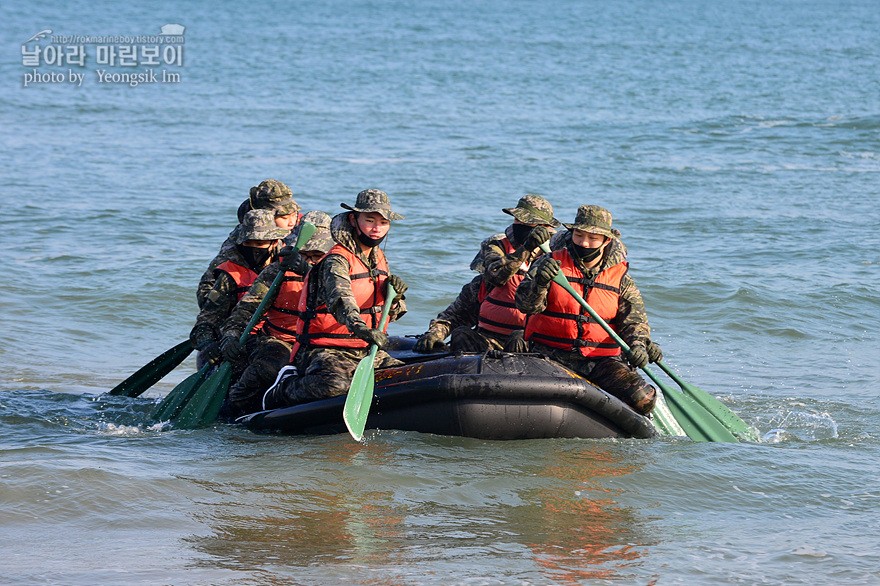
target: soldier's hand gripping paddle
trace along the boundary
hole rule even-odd
[[[374,344],[370,346],[370,353],[360,361],[354,373],[343,411],[343,419],[352,437],[358,442],[362,439],[373,396],[375,380],[374,376],[375,370],[374,361],[378,351],[378,346]],[[385,329],[391,305],[396,293],[389,280],[385,297],[385,301],[379,326],[380,331]]]
[[[201,384],[197,384],[183,400],[180,405],[170,417],[175,428],[182,429],[192,429],[209,425],[215,421],[225,399],[230,385],[232,368],[232,364],[225,360],[217,370]],[[250,333],[262,317],[268,306],[276,296],[284,277],[286,271],[280,270],[239,339],[239,343],[243,346]],[[293,248],[298,251],[315,233],[316,227],[308,222],[303,222],[296,242]]]
[[[660,380],[647,365],[642,369],[660,388],[668,402],[670,410],[681,427],[690,439],[698,441],[737,442],[737,439],[725,423],[716,418],[711,412],[684,393],[671,389]],[[596,321],[614,340],[621,348],[624,353],[629,353],[630,348],[571,286],[564,274],[560,271],[554,278],[554,282],[564,288]],[[544,243],[540,246],[545,253],[550,253],[548,245]]]
[[[109,391],[107,394],[130,397],[138,397],[178,366],[192,352],[193,348],[189,340],[186,340],[161,354]]]

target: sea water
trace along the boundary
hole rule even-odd
[[[511,584],[880,583],[880,334],[880,51],[880,13],[875,2],[786,1],[444,2],[338,0],[318,3],[178,3],[40,2],[3,6],[0,70],[0,233],[6,277],[0,281],[0,575],[10,584]],[[408,283],[408,313],[390,332],[418,335],[471,277],[468,265],[483,238],[501,231],[512,219],[500,211],[528,192],[546,196],[561,221],[571,222],[580,204],[599,204],[612,211],[665,361],[689,382],[711,392],[760,432],[760,443],[700,444],[681,439],[488,441],[389,431],[369,432],[361,445],[344,435],[306,438],[257,435],[228,424],[187,432],[145,425],[151,407],[195,368],[191,359],[137,400],[102,394],[155,356],[186,338],[197,313],[194,285],[230,229],[250,187],[269,177],[286,182],[303,208],[337,213],[364,188],[382,188],[406,219],[394,224],[385,250],[393,271]]]

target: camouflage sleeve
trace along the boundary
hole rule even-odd
[[[269,289],[280,270],[280,262],[274,262],[261,271],[259,275],[248,291],[235,306],[231,314],[222,327],[222,335],[240,338]]]
[[[622,338],[628,345],[639,344],[644,344],[650,336],[650,329],[642,297],[631,276],[627,273],[621,281],[621,290],[618,301],[617,330]]]
[[[220,264],[216,257],[211,262],[199,282],[196,293],[197,301],[199,308],[202,309],[207,301],[207,298],[215,283],[214,269]]]
[[[206,297],[205,303],[198,316],[193,330],[212,331],[215,337],[219,336],[220,330],[236,303],[236,285],[231,276],[224,272],[220,271],[211,290]]]
[[[230,252],[235,246],[229,238],[221,246],[220,250],[210,263],[201,278],[198,285],[196,295],[199,308],[202,309],[207,301],[207,298],[214,285],[216,279],[214,271],[219,265],[228,259]]]
[[[503,245],[499,240],[492,239],[482,244],[482,260],[484,268],[483,275],[488,286],[494,287],[503,286],[520,269],[524,262],[529,261],[530,253],[523,246],[509,254],[505,253]]]
[[[446,338],[452,330],[462,326],[471,327],[477,325],[479,317],[479,292],[483,277],[479,275],[464,285],[456,299],[431,322],[429,328]]]
[[[526,275],[517,288],[515,295],[515,302],[517,309],[528,315],[532,315],[540,313],[546,310],[549,287],[538,287],[535,280],[536,269],[539,263],[532,263]]]

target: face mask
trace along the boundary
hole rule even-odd
[[[595,248],[588,248],[576,245],[572,241],[570,248],[572,255],[575,259],[583,263],[588,263],[598,258],[602,251],[601,245]]]
[[[376,247],[384,240],[385,236],[375,239],[371,238],[362,232],[358,231],[358,238],[359,242],[366,246],[371,247]]]
[[[519,245],[524,244],[527,238],[533,227],[525,224],[512,224],[511,226],[513,237],[515,241],[515,244]]]
[[[238,250],[251,267],[249,268],[256,269],[261,268],[268,262],[272,255],[272,248],[260,248],[241,245],[237,245]]]

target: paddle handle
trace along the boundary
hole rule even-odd
[[[389,316],[391,304],[396,292],[389,281],[387,287],[386,297],[378,328],[381,332],[384,330]],[[370,351],[368,356],[371,367],[380,347],[375,344],[370,344]]]
[[[239,344],[243,345],[254,328],[262,317],[268,306],[274,299],[285,275],[286,271],[281,268],[254,313],[246,328],[242,333],[239,339]],[[293,249],[297,251],[313,236],[316,231],[316,227],[312,224],[308,222],[303,222],[300,228],[299,234]]]
[[[378,329],[384,331],[389,315],[392,302],[397,293],[389,281],[387,281],[387,286],[385,302],[383,306],[383,309]],[[379,347],[374,343],[371,347],[371,355],[374,359]]]

